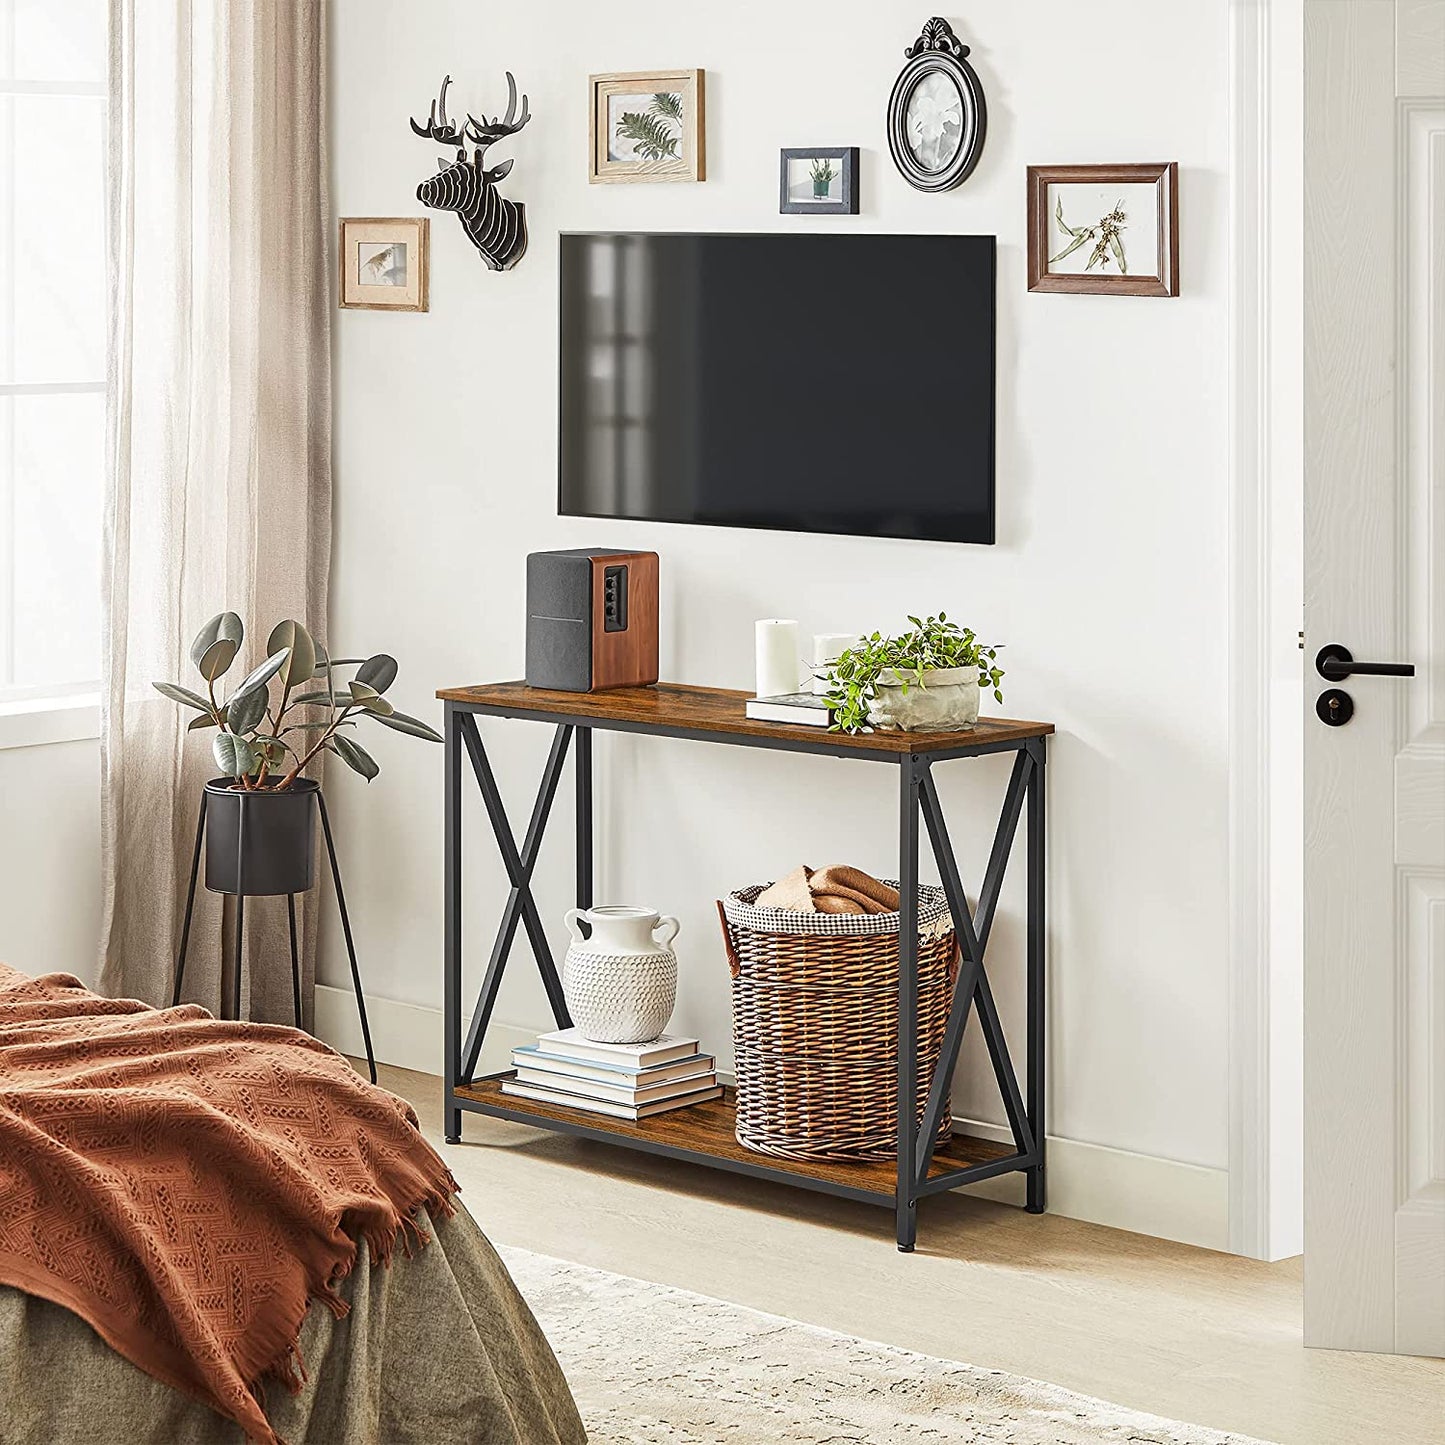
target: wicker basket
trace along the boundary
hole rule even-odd
[[[899,914],[851,915],[812,914],[753,906],[765,883],[737,891],[718,904],[731,969],[736,1065],[736,1137],[743,1146],[761,1153],[793,1159],[872,1160],[897,1157],[897,999]],[[915,1116],[921,1120],[942,1043],[956,975],[957,943],[942,889],[919,886],[918,1090]],[[951,1130],[951,1116],[945,1102],[939,1137]]]

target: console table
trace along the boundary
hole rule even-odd
[[[913,1250],[919,1199],[1012,1171],[1026,1173],[1028,1211],[1045,1209],[1045,763],[1050,724],[983,717],[971,732],[844,734],[746,719],[745,692],[670,684],[586,694],[529,688],[520,681],[439,690],[445,708],[445,1132],[449,1143],[460,1142],[462,1112],[471,1111],[893,1208],[899,1250]],[[898,995],[898,1099],[917,1098],[917,900],[920,815],[928,835],[960,941],[961,965],[941,1051],[921,1125],[900,1107],[897,1163],[794,1162],[750,1152],[735,1141],[732,1091],[722,1099],[631,1123],[502,1094],[500,1085],[512,1070],[476,1078],[479,1055],[519,924],[526,931],[558,1028],[572,1022],[530,882],[569,746],[573,747],[576,820],[576,905],[585,909],[593,903],[592,732],[599,729],[877,762],[897,767],[901,916]],[[476,778],[511,886],[469,1022],[463,1017],[462,790],[466,762]],[[932,774],[934,764],[997,753],[1015,755],[975,911],[969,909]],[[984,966],[985,951],[1018,823],[1027,808],[1027,1047],[1025,1083],[1020,1087]],[[969,1014],[975,1006],[1012,1132],[1012,1146],[959,1133],[933,1146]],[[477,725],[478,716],[524,719],[553,725],[553,741],[525,834],[517,842]]]

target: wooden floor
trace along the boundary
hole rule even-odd
[[[1291,1445],[1438,1445],[1445,1440],[1445,1362],[1307,1350],[1301,1346],[1301,1262],[1267,1265],[1052,1216],[1032,1217],[1018,1209],[954,1192],[920,1204],[918,1253],[904,1257],[893,1247],[891,1214],[880,1208],[650,1156],[490,1118],[466,1115],[462,1146],[442,1146],[439,1079],[383,1067],[382,1083],[414,1102],[428,1134],[447,1154],[470,1210],[494,1240],[633,1276],[662,1282],[862,1337],[1051,1382],[1143,1410]]]

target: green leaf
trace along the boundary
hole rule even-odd
[[[298,622],[288,619],[278,624],[271,632],[266,649],[268,655],[274,655],[284,649],[288,650],[288,656],[279,674],[284,693],[289,692],[293,686],[312,677],[316,666],[316,646],[307,629]]]
[[[188,725],[187,732],[201,730],[218,726],[215,719],[207,713],[193,718]]]
[[[228,671],[236,655],[239,644],[229,638],[221,638],[212,644],[201,657],[197,665],[201,674],[209,683],[213,683]]]
[[[379,716],[391,715],[394,711],[392,704],[382,697],[378,690],[365,683],[353,680],[349,685],[352,702]]]
[[[275,766],[286,758],[287,747],[274,737],[265,737],[256,740],[254,745],[258,756],[271,766]]]
[[[656,116],[675,121],[680,125],[683,119],[682,96],[677,93],[654,93],[648,110]]]
[[[382,652],[367,659],[360,667],[355,676],[355,681],[373,688],[378,694],[385,693],[397,676],[398,666],[396,659]]]
[[[209,714],[211,706],[208,700],[196,693],[177,684],[162,682],[154,682],[153,687],[164,696],[173,701]]]
[[[236,692],[227,703],[228,729],[238,734],[252,733],[265,716],[269,699],[265,687],[258,687],[247,693]]]
[[[256,691],[264,688],[285,664],[289,656],[289,649],[270,655],[246,677],[231,694],[228,704],[234,711],[237,704]]]
[[[217,615],[209,620],[193,640],[190,651],[191,659],[208,682],[212,682],[229,668],[244,639],[244,624],[236,613],[228,611]]]
[[[645,161],[656,161],[679,158],[679,135],[673,134],[671,124],[667,118],[644,112],[624,112],[618,120],[615,128],[618,135],[634,142],[638,153]]]
[[[379,773],[379,766],[365,749],[360,744],[349,738],[338,735],[330,740],[326,746],[340,757],[345,763],[369,782]]]
[[[353,702],[350,693],[339,691],[329,692],[324,689],[319,689],[296,695],[291,699],[292,703],[297,705],[308,704],[347,706]]]
[[[377,722],[396,731],[412,736],[439,743],[444,741],[442,735],[425,723],[417,719],[401,713],[393,711],[390,715],[373,714]]]
[[[213,756],[218,767],[222,773],[235,778],[243,777],[253,771],[258,764],[255,752],[247,740],[229,731],[222,731],[213,741]]]

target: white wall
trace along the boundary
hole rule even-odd
[[[533,122],[496,154],[517,157],[505,193],[528,204],[531,250],[511,274],[487,272],[451,215],[433,214],[430,314],[338,313],[336,320],[334,647],[395,652],[402,662],[398,704],[439,721],[433,688],[521,674],[523,557],[530,550],[595,543],[656,548],[663,560],[663,676],[746,687],[755,616],[797,616],[807,632],[886,627],[940,606],[1008,646],[1007,713],[1051,719],[1051,1134],[1221,1170],[1227,1159],[1226,681],[1228,40],[1226,0],[985,3],[952,17],[981,76],[989,107],[987,144],[974,177],[943,196],[914,192],[891,167],[883,127],[888,90],[926,11],[876,0],[823,3],[434,5],[412,14],[380,0],[349,0],[332,8],[332,176],[337,215],[418,214],[414,186],[436,168],[436,152],[408,131],[450,70],[455,109],[499,109],[508,67],[531,97]],[[999,240],[998,546],[986,547],[560,519],[555,515],[557,231],[567,229],[993,232]],[[599,900],[643,901],[682,917],[683,980],[676,1023],[728,1054],[727,976],[711,901],[724,890],[808,862],[848,861],[881,872],[893,865],[894,777],[886,768],[685,743],[599,737]],[[388,733],[378,739],[381,779],[333,778],[330,786],[369,992],[436,1007],[441,993],[441,751]],[[1025,294],[1024,168],[1029,163],[1179,160],[1182,296],[1175,300]],[[707,68],[708,180],[702,184],[589,187],[586,177],[587,73],[671,65]],[[812,220],[777,215],[777,149],[806,143],[862,146],[862,215]],[[982,760],[938,770],[965,877],[980,878],[1007,766]],[[469,798],[468,905],[473,979],[479,974],[505,886],[478,803]],[[1022,868],[1010,873],[989,957],[1010,1036],[1021,1041]],[[484,727],[511,805],[524,814],[549,741],[542,727],[503,722]],[[570,885],[570,810],[560,801],[537,886],[559,952]],[[519,944],[498,1015],[522,1026],[543,1024],[546,1005]],[[976,1035],[957,1084],[958,1107],[975,1118],[1003,1119]],[[345,963],[331,929],[322,977],[343,984]]]
[[[70,972],[91,983],[98,976],[98,944],[101,904],[99,794],[99,750],[97,740],[88,739],[33,746],[0,748],[0,960],[26,973]]]

